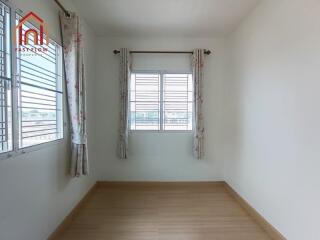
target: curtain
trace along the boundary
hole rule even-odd
[[[72,177],[79,177],[82,175],[86,175],[89,173],[87,145],[86,126],[86,100],[85,83],[84,72],[83,49],[83,41],[80,29],[80,18],[74,13],[70,13],[70,17],[66,17],[64,13],[60,13],[60,18],[61,30],[63,45],[63,51],[65,70],[65,76],[67,91],[67,99],[70,122],[71,133],[72,135],[70,173]]]
[[[204,49],[195,49],[193,53],[193,58],[192,62],[193,72],[194,107],[193,121],[194,123],[194,144],[193,148],[194,156],[198,159],[203,158],[204,152],[204,131],[203,114],[202,110],[203,98],[202,92],[204,60]]]
[[[120,158],[123,159],[127,159],[128,155],[128,144],[129,122],[128,113],[129,101],[129,90],[130,68],[130,52],[127,48],[123,48],[121,49],[120,50],[120,119],[119,136],[118,153]]]

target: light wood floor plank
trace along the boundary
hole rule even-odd
[[[179,185],[168,187],[159,185],[151,186],[138,185],[101,186],[97,188],[90,198],[74,218],[70,225],[59,239],[62,240],[271,240],[268,236],[262,229],[229,194],[223,186],[218,185],[192,186],[179,186]]]

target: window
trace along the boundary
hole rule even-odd
[[[13,32],[16,25],[20,18],[15,9],[10,3],[4,3],[0,1],[0,107],[0,153],[8,152],[52,141],[63,138],[63,120],[62,101],[63,97],[62,86],[62,51],[61,46],[51,40],[46,52],[35,52],[27,53],[17,50],[19,45],[15,46],[11,36],[18,35]],[[35,48],[34,39],[30,38],[28,48]],[[23,31],[27,31],[26,30],[30,23],[23,24]],[[16,16],[15,19],[11,16]]]
[[[192,74],[182,73],[184,74],[155,72],[149,73],[134,73],[131,75],[130,92],[130,130],[154,130],[158,131],[185,130],[192,130],[192,117],[193,99]]]
[[[18,99],[19,142],[19,147],[22,148],[62,138],[63,133],[62,104],[62,74],[61,47],[55,43],[51,41],[49,45],[46,53],[25,54],[17,50],[17,65],[16,69],[17,73]],[[34,42],[30,41],[30,48],[35,47]],[[27,30],[27,26],[23,25],[23,31]],[[21,16],[17,16],[17,23],[20,17]]]

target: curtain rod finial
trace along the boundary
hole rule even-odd
[[[211,51],[209,50],[205,50],[204,53],[208,55],[212,54],[211,53]]]
[[[118,50],[114,50],[113,53],[116,54],[120,53],[120,51]]]

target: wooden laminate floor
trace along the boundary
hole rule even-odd
[[[84,205],[74,218],[69,226],[59,239],[62,240],[265,240],[270,239],[267,235],[260,227],[241,207],[229,194],[222,184],[211,185],[151,186],[120,185],[118,186],[99,186],[90,198]]]

